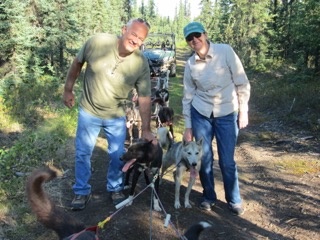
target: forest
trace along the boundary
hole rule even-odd
[[[249,0],[202,0],[200,4],[201,14],[195,19],[190,19],[190,0],[181,0],[173,19],[162,17],[156,10],[155,2],[151,0],[144,0],[139,7],[136,0],[32,0],[27,1],[9,0],[0,2],[0,32],[1,36],[0,71],[1,81],[11,78],[33,82],[41,76],[48,75],[58,77],[64,76],[68,65],[79,48],[89,36],[99,32],[106,32],[119,34],[121,27],[132,17],[142,17],[151,24],[151,32],[172,32],[176,34],[178,41],[183,41],[182,29],[189,21],[194,20],[202,22],[206,28],[211,41],[229,43],[236,50],[247,68],[259,71],[267,71],[284,64],[290,65],[299,71],[316,73],[320,72],[320,40],[319,35],[320,29],[320,3],[316,0]]]

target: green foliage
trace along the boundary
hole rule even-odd
[[[18,228],[7,236],[14,234],[24,236],[20,231],[25,231],[23,227],[25,225],[23,216],[30,209],[22,209],[26,208],[24,203],[25,195],[25,183],[27,174],[31,172],[34,169],[45,164],[52,164],[59,166],[61,161],[65,159],[66,142],[70,137],[74,136],[74,132],[76,123],[76,118],[77,110],[70,111],[59,111],[59,114],[55,116],[55,118],[46,119],[41,125],[37,125],[20,133],[19,137],[11,147],[4,147],[0,149],[0,167],[1,171],[0,178],[0,212],[5,211],[9,212],[14,211],[14,215],[19,215],[18,219],[16,219],[22,227],[22,229]]]
[[[4,84],[2,86],[2,94],[4,106],[6,107],[7,111],[9,111],[12,118],[21,123],[26,124],[30,124],[32,125],[37,123],[43,121],[43,111],[54,111],[58,106],[56,102],[59,100],[61,101],[61,96],[60,81],[56,78],[49,76],[44,76],[32,79],[30,78],[22,80],[15,75],[4,80]],[[46,106],[46,109],[43,109],[43,106]]]
[[[282,68],[267,74],[254,74],[251,80],[252,88],[251,101],[261,112],[277,114],[278,118],[290,125],[297,125],[316,132],[320,135],[320,126],[319,122],[320,116],[320,106],[319,104],[320,98],[319,94],[320,88],[317,76],[313,75],[312,72],[298,73],[296,69],[289,66],[286,69]]]
[[[8,62],[11,69],[1,69],[0,74],[11,74],[18,75],[20,79],[36,78],[45,74],[64,77],[70,62],[86,39],[97,32],[108,32],[120,35],[120,28],[132,17],[144,17],[151,25],[151,32],[174,32],[178,41],[184,41],[182,29],[191,19],[190,0],[180,0],[174,19],[160,16],[153,0],[143,1],[139,7],[136,0],[111,0],[106,2],[102,0],[87,1],[83,0],[60,1],[47,0],[22,2],[17,0],[1,1],[0,8],[0,33],[3,40],[0,44],[2,51],[0,55],[0,65]],[[200,2],[201,13],[197,20],[202,22],[206,28],[210,39],[215,42],[229,43],[236,51],[246,67],[260,71],[266,71],[274,61],[279,59],[288,60],[303,68],[310,68],[319,73],[320,67],[320,42],[318,38],[320,13],[320,4],[318,0],[298,1],[267,1],[224,0],[216,1],[210,0]]]
[[[24,193],[24,180],[23,176],[34,168],[49,161],[54,161],[57,165],[64,156],[65,141],[74,135],[77,114],[76,107],[72,112],[61,106],[61,89],[57,79],[47,76],[35,80],[31,83],[27,83],[15,81],[11,87],[4,90],[1,108],[2,113],[10,117],[12,123],[18,122],[24,126],[19,134],[19,137],[12,146],[6,144],[0,147],[0,166],[1,170],[0,179],[0,191],[6,192],[6,198],[15,198]],[[16,186],[15,191],[11,191],[12,186]],[[2,127],[6,126],[11,123],[1,124]]]

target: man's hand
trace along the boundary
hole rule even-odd
[[[152,143],[155,145],[159,144],[158,143],[157,139],[156,138],[152,132],[148,130],[149,131],[144,130],[143,132],[142,130],[142,134],[141,137],[149,141],[153,140],[152,141]]]
[[[184,132],[183,139],[188,142],[192,141],[193,137],[192,128],[186,128]]]
[[[63,98],[64,105],[71,109],[75,104],[75,97],[73,92],[71,91],[64,91]]]
[[[74,94],[72,90],[76,80],[80,73],[83,65],[85,63],[80,63],[77,58],[74,58],[74,59],[70,67],[67,75],[66,82],[64,88],[63,99],[64,105],[71,109],[75,104],[75,98]]]

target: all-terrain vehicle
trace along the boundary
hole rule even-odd
[[[175,34],[171,33],[150,33],[141,48],[145,57],[148,59],[152,78],[153,77],[158,76],[163,73],[169,71],[169,77],[176,77],[176,53],[175,38]]]

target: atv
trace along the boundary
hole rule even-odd
[[[170,34],[164,33],[149,33],[148,37],[141,47],[144,55],[148,60],[150,68],[151,76],[152,77],[160,76],[161,73],[169,71],[169,77],[176,77],[176,53],[175,38],[175,34],[171,33]]]

